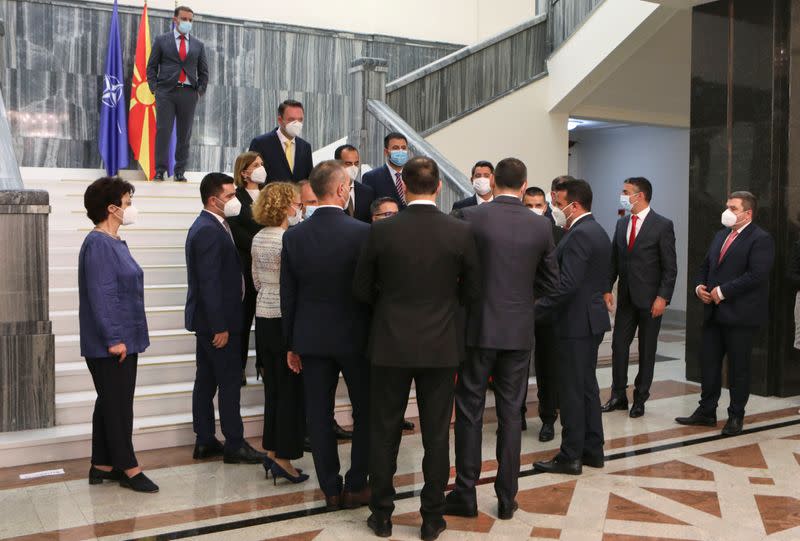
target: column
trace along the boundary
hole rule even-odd
[[[352,92],[350,96],[351,126],[348,136],[348,143],[359,149],[362,164],[367,163],[374,167],[383,163],[382,144],[384,130],[367,111],[367,100],[385,101],[386,91],[386,79],[388,71],[388,63],[385,59],[366,57],[359,57],[352,61],[349,74],[352,79]]]

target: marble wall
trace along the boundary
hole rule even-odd
[[[316,149],[348,134],[350,79],[347,72],[351,60],[362,55],[389,59],[389,80],[427,64],[458,49],[458,45],[438,43],[210,17],[196,14],[195,35],[206,44],[210,73],[209,89],[198,105],[190,154],[190,170],[230,169],[235,156],[248,146],[252,137],[274,128],[277,104],[286,98],[300,99],[306,106],[305,136]],[[76,167],[100,167],[97,145],[99,98],[111,12],[107,4],[62,0],[57,3],[41,0],[0,0],[0,17],[6,20],[5,69],[0,72],[0,85],[4,91],[14,136],[14,148],[21,166]],[[120,6],[120,26],[128,96],[140,10]],[[152,37],[169,29],[171,12],[150,10],[150,29]]]

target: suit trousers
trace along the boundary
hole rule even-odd
[[[221,430],[225,438],[225,449],[232,451],[238,450],[244,442],[243,431],[243,424],[240,412],[241,369],[240,360],[240,336],[231,334],[226,346],[218,349],[212,345],[212,336],[196,335],[196,375],[192,398],[193,424],[198,444],[207,445],[215,440],[215,420],[213,398],[218,391],[218,400]]]
[[[262,445],[265,450],[274,451],[277,458],[293,460],[303,456],[303,443],[305,432],[305,409],[302,376],[291,371],[287,364],[287,349],[283,335],[281,318],[256,318],[256,342],[257,364],[261,369],[265,397]]]
[[[307,418],[315,469],[321,490],[327,497],[339,495],[343,490],[359,491],[366,487],[370,444],[369,423],[369,365],[364,358],[345,358],[301,356]],[[337,440],[333,430],[334,418],[335,390],[339,380],[339,371],[343,374],[347,387],[351,405],[354,425],[349,469],[342,481]]]
[[[434,368],[425,368],[373,366],[371,382],[371,427],[372,441],[370,453],[369,474],[371,493],[370,511],[378,516],[390,517],[394,510],[393,498],[395,494],[393,478],[397,468],[397,460],[402,434],[402,425],[412,381],[415,385],[424,455],[422,465],[424,484],[421,493],[421,514],[424,520],[439,518],[443,515],[445,503],[444,492],[448,482],[450,469],[449,452],[449,426],[452,413],[456,371],[456,367]]]
[[[187,164],[195,110],[199,97],[198,91],[193,87],[175,87],[171,89],[157,88],[155,96],[156,102],[156,130],[155,153],[156,172],[164,172],[168,171],[170,141],[174,125],[176,133],[175,164],[175,174],[185,173]]]
[[[716,410],[721,393],[722,377],[722,363],[726,355],[728,359],[728,380],[730,397],[729,416],[743,418],[749,397],[750,379],[750,362],[754,339],[758,329],[754,327],[731,326],[709,321],[704,324],[701,347],[701,389],[700,410],[704,415],[716,417]]]
[[[459,369],[455,395],[456,416],[455,427],[456,490],[461,500],[471,505],[477,505],[475,485],[481,473],[482,458],[481,454],[483,421],[488,378],[491,373],[493,380],[498,424],[496,450],[498,468],[495,484],[495,492],[500,503],[510,505],[516,497],[520,467],[521,432],[521,408],[527,391],[530,350],[470,349],[467,360]]]
[[[558,417],[558,365],[559,341],[556,331],[555,326],[549,323],[536,323],[535,330],[534,364],[537,388],[538,406],[538,413],[542,423],[554,424]]]
[[[92,421],[92,465],[110,466],[123,471],[137,466],[132,440],[133,418],[133,403],[137,372],[138,354],[127,355],[121,364],[117,357],[87,358],[86,362],[92,377],[97,395]]]
[[[567,460],[576,460],[586,456],[597,458],[602,457],[604,440],[598,382],[596,376],[596,370],[598,351],[603,335],[585,337],[560,339],[559,385],[559,398],[562,427],[562,440],[560,455]]]
[[[241,364],[242,370],[245,370],[249,354],[250,336],[256,309],[257,293],[250,273],[244,272],[245,288],[245,292],[243,300],[243,319],[241,331]]]
[[[654,369],[658,338],[663,317],[653,318],[650,312],[650,308],[643,309],[635,307],[626,296],[620,295],[615,317],[615,321],[612,340],[612,397],[625,398],[628,380],[629,353],[637,328],[639,332],[638,336],[639,368],[634,384],[634,402],[644,403],[650,396],[650,389],[654,375]]]

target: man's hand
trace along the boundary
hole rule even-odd
[[[652,305],[651,310],[651,315],[654,319],[663,316],[667,303],[666,299],[659,296],[657,296]]]
[[[224,348],[227,344],[229,339],[229,331],[225,331],[220,333],[215,334],[211,344],[218,349]]]
[[[119,363],[122,363],[125,359],[127,355],[127,349],[125,344],[122,342],[108,348],[108,351],[112,356],[119,357]]]
[[[712,299],[713,302],[718,305],[722,302],[722,299],[719,297],[717,288],[715,288],[711,291],[710,295]]]
[[[603,295],[603,299],[609,312],[613,312],[614,310],[614,297],[612,293],[606,293]]]
[[[301,357],[297,354],[291,351],[287,352],[287,364],[290,370],[296,374],[300,373],[302,369],[302,364]]]
[[[697,295],[704,304],[710,304],[714,302],[712,296],[708,291],[706,285],[700,285],[696,290]]]

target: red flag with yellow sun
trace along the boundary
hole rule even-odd
[[[135,158],[149,180],[155,178],[155,157],[156,117],[155,98],[148,85],[147,80],[146,68],[151,51],[151,45],[146,1],[144,7],[138,31],[137,42],[133,72],[128,124],[129,141]]]

